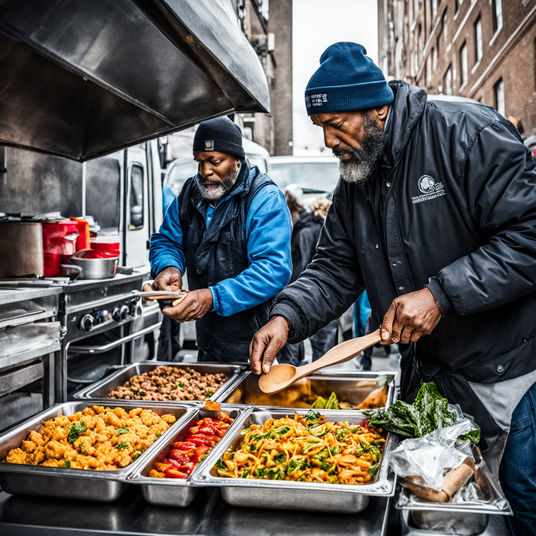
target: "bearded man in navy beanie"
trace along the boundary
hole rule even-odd
[[[536,534],[536,458],[534,454],[536,421],[536,161],[513,125],[489,106],[473,102],[430,98],[424,90],[401,81],[388,82],[360,44],[344,42],[334,44],[325,51],[305,90],[305,104],[312,121],[323,130],[325,144],[339,158],[341,177],[312,262],[297,280],[277,295],[269,323],[253,336],[250,365],[255,372],[268,371],[279,348],[288,340],[297,343],[342,314],[365,289],[372,306],[371,323],[378,327],[382,344],[400,343],[402,348],[401,379],[402,397],[410,402],[423,381],[434,381],[441,393],[473,417],[481,430],[480,445],[489,464],[498,476],[515,514],[510,527],[515,535]]]
[[[178,290],[182,288],[182,276],[187,271],[189,291],[184,299],[162,310],[165,316],[180,322],[196,321],[198,361],[247,362],[249,346],[253,334],[267,319],[268,301],[289,282],[291,271],[290,241],[291,222],[284,195],[268,176],[249,164],[245,158],[240,128],[227,117],[208,120],[200,124],[195,134],[193,144],[193,156],[198,165],[198,173],[186,181],[179,195],[169,207],[159,231],[152,236],[149,256],[154,283],[144,285],[144,290]]]

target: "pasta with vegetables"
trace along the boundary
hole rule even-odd
[[[227,450],[215,466],[219,477],[300,481],[342,484],[365,484],[371,482],[379,467],[385,443],[384,437],[376,430],[363,425],[352,425],[346,422],[341,423],[329,422],[319,413],[312,413],[305,415],[297,415],[277,419],[271,418],[261,426],[254,424],[242,431],[244,438],[237,451]]]

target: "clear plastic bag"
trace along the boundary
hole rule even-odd
[[[466,442],[458,443],[458,437],[476,429],[476,425],[468,419],[462,416],[458,422],[451,426],[438,429],[431,433],[419,438],[412,438],[402,441],[399,446],[388,455],[388,462],[399,477],[417,476],[423,479],[422,485],[441,492],[445,471],[457,467],[466,459],[468,450]],[[459,414],[463,415],[458,407]]]

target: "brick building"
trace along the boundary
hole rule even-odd
[[[379,40],[379,63],[387,77],[407,80],[411,83],[426,88],[428,92],[463,96],[491,105],[506,116],[521,119],[526,134],[536,133],[536,0],[378,0]]]
[[[241,124],[245,135],[266,148],[272,155],[291,154],[292,149],[289,143],[292,139],[292,0],[233,0],[233,5],[236,11],[242,30],[258,55],[266,75],[270,91],[271,107],[271,115],[256,113],[238,115],[237,122]]]

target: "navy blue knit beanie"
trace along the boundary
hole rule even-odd
[[[394,98],[393,92],[386,81],[381,70],[366,54],[366,49],[360,44],[349,42],[339,42],[332,45],[325,50],[320,59],[320,66],[309,80],[305,92],[305,102],[308,115],[329,112],[364,110],[391,103]]]
[[[202,122],[198,127],[195,134],[193,144],[193,151],[217,151],[235,156],[241,159],[245,159],[245,153],[242,144],[242,137],[240,127],[226,117],[219,117]]]

